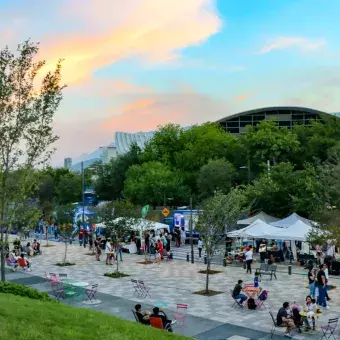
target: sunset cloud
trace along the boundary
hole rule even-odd
[[[304,37],[278,37],[262,47],[259,52],[259,54],[265,54],[276,50],[280,50],[295,47],[305,51],[312,51],[317,50],[326,45],[325,39],[311,40]]]
[[[42,47],[42,57],[48,61],[43,69],[42,73],[53,69],[58,58],[65,59],[63,66],[63,81],[67,84],[77,83],[85,81],[97,70],[123,59],[137,57],[147,62],[158,63],[168,62],[179,57],[180,50],[189,46],[200,44],[219,31],[221,23],[214,6],[216,0],[147,0],[141,1],[133,0],[123,1],[101,0],[91,1],[87,0],[86,10],[81,10],[83,2],[73,1],[69,4],[70,8],[81,8],[78,13],[79,19],[86,23],[91,30],[85,29],[77,34],[62,34],[53,39],[51,44],[47,38]],[[96,29],[94,24],[98,24],[98,18],[107,18],[109,13],[120,13],[122,16],[119,21],[106,21],[104,28],[99,24]],[[67,8],[63,8],[63,13],[67,12]],[[111,26],[106,23],[112,22]]]

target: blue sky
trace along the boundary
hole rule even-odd
[[[63,79],[67,85],[63,102],[56,115],[55,128],[60,137],[53,162],[57,163],[67,156],[73,157],[111,142],[115,131],[134,131],[155,129],[158,125],[172,122],[187,125],[216,119],[244,110],[273,105],[293,105],[310,107],[330,112],[340,110],[339,88],[340,74],[340,57],[338,13],[340,13],[340,2],[335,0],[320,1],[314,0],[92,0],[52,0],[48,1],[32,0],[0,0],[0,46],[8,45],[13,46],[28,38],[41,42],[40,57],[48,62],[45,71],[52,70],[58,58],[65,58]]]

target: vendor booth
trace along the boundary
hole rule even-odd
[[[266,223],[270,224],[270,223],[278,221],[279,219],[269,215],[262,211],[256,215],[250,217],[246,219],[244,219],[237,221],[237,224],[240,225],[249,225],[253,223],[257,220],[261,220]]]

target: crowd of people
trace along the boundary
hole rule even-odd
[[[35,238],[32,245],[28,241],[26,245],[22,245],[20,240],[16,239],[13,243],[13,248],[11,251],[8,245],[6,245],[6,262],[8,266],[13,268],[14,270],[19,267],[26,269],[29,271],[31,270],[31,261],[27,258],[41,254],[40,244]]]

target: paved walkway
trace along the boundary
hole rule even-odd
[[[238,267],[225,267],[214,265],[212,269],[220,270],[221,273],[210,276],[210,288],[224,293],[209,298],[191,293],[205,288],[205,275],[197,273],[205,267],[203,263],[197,263],[192,264],[185,261],[175,260],[170,263],[163,263],[159,266],[152,264],[148,265],[136,264],[143,260],[143,256],[124,254],[124,261],[119,263],[121,271],[130,275],[130,277],[115,279],[107,278],[102,275],[106,272],[114,270],[114,266],[106,266],[104,261],[97,262],[93,256],[87,255],[88,251],[78,245],[69,246],[68,260],[77,264],[63,269],[54,265],[62,260],[64,245],[55,242],[53,247],[42,249],[44,254],[33,259],[33,269],[31,273],[11,273],[8,278],[46,291],[50,289],[43,279],[45,272],[67,273],[69,278],[75,281],[85,281],[91,283],[99,283],[99,297],[102,303],[92,308],[133,320],[131,310],[138,301],[144,308],[149,309],[160,302],[166,304],[170,317],[176,308],[176,303],[185,303],[189,305],[187,327],[177,327],[174,332],[202,339],[225,339],[235,335],[255,339],[267,337],[272,325],[268,311],[264,310],[231,310],[232,300],[229,293],[239,278],[246,282],[252,282],[253,276],[245,273],[243,269]],[[278,280],[270,281],[269,277],[264,277],[261,285],[269,291],[269,305],[275,316],[284,301],[296,302],[303,304],[305,297],[308,293],[306,276],[300,274],[290,275],[283,272],[278,274]],[[133,296],[134,290],[130,282],[131,278],[144,280],[151,289],[151,298],[139,299]],[[340,297],[339,290],[337,289],[330,294],[332,305],[330,311],[325,311],[320,320],[321,324],[330,318],[340,316]],[[319,339],[321,334],[315,335],[295,334],[296,339],[312,338]],[[333,280],[333,284],[338,285],[339,280]],[[278,334],[283,334],[283,330],[279,329]]]

